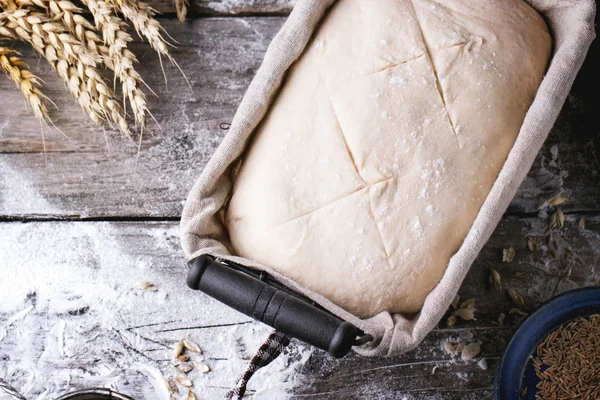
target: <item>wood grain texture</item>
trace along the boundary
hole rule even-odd
[[[147,377],[131,366],[142,364],[155,368],[166,376],[172,376],[170,354],[173,343],[184,337],[190,337],[201,345],[213,371],[208,376],[192,375],[198,392],[211,399],[220,398],[233,383],[255,348],[238,345],[242,337],[256,344],[265,337],[267,330],[238,313],[200,293],[191,292],[185,285],[184,260],[180,252],[176,223],[146,222],[131,223],[107,222],[38,222],[29,224],[3,223],[0,228],[9,233],[13,243],[11,256],[5,260],[4,269],[17,282],[30,282],[14,293],[22,293],[35,308],[25,317],[24,322],[38,325],[29,350],[44,359],[38,369],[53,368],[53,376],[39,377],[30,395],[37,394],[45,387],[63,390],[90,386],[90,377],[103,365],[111,366],[116,387],[133,395],[138,400],[154,400]],[[578,228],[580,215],[570,215],[562,229],[547,231],[547,222],[538,218],[508,218],[503,221],[471,269],[460,291],[461,299],[476,298],[476,321],[460,321],[449,329],[444,319],[417,349],[401,356],[385,358],[364,358],[352,354],[341,360],[335,360],[318,350],[308,350],[296,342],[281,362],[308,351],[308,360],[295,375],[301,379],[291,398],[346,399],[490,399],[495,369],[504,347],[522,317],[508,312],[515,306],[506,293],[507,288],[517,289],[525,297],[527,312],[554,295],[572,288],[600,284],[600,273],[593,266],[600,265],[600,215],[587,216],[586,229]],[[0,367],[0,374],[9,370],[12,382],[19,387],[25,386],[27,376],[21,356],[24,348],[18,324],[8,327],[0,323],[0,332],[7,327],[8,335],[0,343],[0,355],[11,356]],[[442,341],[458,338],[463,330],[469,330],[482,344],[482,355],[488,362],[489,370],[482,370],[475,361],[464,362],[442,351]],[[534,237],[542,248],[550,233],[556,242],[556,257],[548,251],[530,252],[525,237]],[[106,345],[109,351],[102,351],[91,344],[79,349],[69,344],[79,334],[93,334],[97,341]],[[56,325],[65,324],[64,355],[51,351],[56,340]],[[490,266],[501,272],[503,289],[492,289],[487,282]],[[145,293],[133,288],[141,278],[154,282],[160,291]],[[30,279],[45,269],[56,270],[63,267],[65,278],[59,280],[53,272],[38,281]],[[502,249],[513,246],[517,251],[512,263],[502,263]],[[266,389],[259,377],[249,385],[259,400]],[[564,274],[569,247],[575,251],[569,274]],[[264,372],[275,376],[285,373],[280,365]],[[503,326],[494,325],[500,313],[508,315]],[[10,316],[4,305],[0,321],[7,321]],[[79,282],[75,286],[68,277],[79,275]],[[0,287],[10,291],[5,280]],[[100,375],[95,382],[106,383]],[[76,254],[68,251],[77,245]],[[69,376],[72,382],[61,381]]]
[[[546,221],[536,218],[505,218],[499,225],[492,237],[471,268],[459,292],[462,299],[476,298],[476,321],[458,321],[451,329],[446,326],[447,315],[420,347],[404,356],[369,359],[353,356],[334,362],[321,354],[316,354],[307,366],[307,374],[314,374],[310,386],[299,389],[296,398],[301,399],[308,395],[321,399],[363,399],[370,394],[379,399],[402,399],[407,395],[410,400],[443,399],[491,399],[494,374],[497,362],[516,327],[522,319],[521,315],[509,312],[516,307],[506,292],[509,287],[523,294],[526,305],[522,310],[528,312],[555,295],[574,288],[600,284],[598,269],[600,262],[600,220],[598,216],[588,217],[585,230],[578,229],[579,215],[572,215],[567,220],[563,229],[548,231]],[[476,339],[482,341],[482,355],[488,361],[489,369],[485,372],[473,362],[452,361],[441,347],[442,341],[452,338],[457,339],[461,330],[470,330]],[[503,285],[502,289],[493,289],[488,282],[490,268],[494,268],[501,274]],[[502,262],[503,248],[514,247],[516,251],[515,259],[510,263]],[[556,257],[552,256],[550,250],[542,250],[550,234],[556,242]],[[527,246],[527,237],[533,237],[540,246],[540,250],[532,253]],[[495,325],[500,313],[507,315],[503,326]],[[574,250],[574,258],[570,259],[568,248]],[[437,369],[432,373],[435,364]]]
[[[0,110],[0,182],[20,182],[53,207],[40,208],[37,199],[23,198],[19,207],[5,199],[15,194],[0,192],[0,218],[33,218],[46,216],[72,218],[132,217],[175,218],[179,216],[188,191],[225,134],[219,127],[220,123],[230,121],[246,88],[260,64],[268,44],[283,22],[284,18],[207,18],[180,24],[173,20],[163,20],[164,25],[181,45],[172,52],[193,84],[193,93],[175,67],[166,66],[169,75],[168,90],[164,84],[157,57],[146,44],[136,43],[132,48],[140,59],[139,69],[144,79],[156,90],[160,98],[150,97],[150,107],[163,130],[153,129],[153,135],[146,133],[138,159],[137,144],[124,139],[114,132],[105,132],[91,124],[44,62],[38,62],[29,50],[24,50],[33,69],[46,79],[45,91],[60,107],[52,113],[53,121],[72,139],[68,140],[55,131],[46,131],[47,156],[42,155],[40,128],[15,89],[5,80],[0,80],[3,105]],[[510,213],[535,213],[540,202],[560,193],[570,199],[563,208],[569,213],[600,210],[600,138],[597,134],[600,121],[597,111],[600,102],[595,95],[600,89],[595,73],[598,46],[594,45],[592,52],[561,114],[560,118],[521,189],[509,209]],[[553,161],[551,149],[555,146],[559,157]]]
[[[130,142],[114,132],[105,132],[92,124],[71,98],[45,62],[38,62],[29,49],[23,50],[34,71],[46,79],[45,93],[55,101],[59,109],[51,113],[53,120],[70,139],[66,139],[55,130],[45,131],[47,148],[52,150],[44,158],[39,125],[18,93],[6,79],[0,79],[0,90],[2,101],[0,108],[0,184],[19,191],[25,186],[30,189],[19,204],[6,200],[20,194],[0,191],[0,216],[50,215],[60,217],[88,217],[127,216],[176,217],[180,215],[183,201],[192,185],[225,133],[218,125],[232,119],[235,109],[261,61],[268,44],[283,22],[283,18],[219,18],[198,20],[181,26],[174,20],[162,21],[180,45],[173,53],[195,89],[191,92],[176,67],[165,65],[169,77],[167,89],[164,84],[158,57],[145,43],[136,43],[132,48],[141,61],[139,69],[144,79],[160,97],[149,96],[150,108],[163,130],[158,130],[154,125],[152,134],[146,133],[137,159],[137,143]],[[40,199],[53,207],[38,207],[42,203]],[[42,199],[32,198],[34,192]]]
[[[190,17],[202,15],[216,16],[217,15],[231,16],[250,15],[288,15],[296,1],[292,0],[219,0],[215,1],[207,0],[191,0],[189,13]],[[147,2],[158,11],[164,14],[175,14],[175,8],[172,1],[166,0],[151,0]]]
[[[24,338],[18,324],[7,323],[19,310],[20,300],[0,295],[0,374],[20,388],[29,387],[28,396],[35,399],[47,387],[52,393],[95,385],[113,385],[141,400],[156,400],[149,378],[133,366],[143,364],[171,376],[168,347],[185,335],[201,343],[214,373],[194,379],[199,393],[208,399],[220,398],[236,379],[257,344],[268,330],[205,296],[187,291],[184,285],[185,268],[177,234],[177,219],[188,191],[225,134],[218,124],[230,121],[271,40],[282,24],[292,2],[287,0],[197,1],[192,6],[192,15],[270,15],[259,17],[194,19],[181,24],[167,17],[161,22],[181,45],[172,52],[192,82],[192,93],[176,69],[166,65],[169,76],[168,89],[164,85],[157,57],[143,42],[132,46],[141,61],[139,71],[160,97],[150,97],[151,109],[164,130],[146,136],[136,161],[137,146],[111,131],[105,132],[91,125],[44,62],[38,60],[28,48],[23,50],[32,69],[46,79],[45,91],[60,108],[51,112],[55,123],[72,139],[66,140],[57,132],[45,131],[47,155],[43,156],[39,126],[14,88],[5,80],[0,78],[0,220],[42,220],[46,222],[0,222],[0,260],[5,278],[0,283],[26,299],[24,304],[34,306],[22,320],[37,327],[33,335]],[[460,291],[462,299],[476,298],[477,320],[446,327],[447,315],[420,347],[402,356],[387,358],[364,358],[353,355],[334,361],[321,352],[294,343],[288,355],[250,384],[250,393],[261,399],[269,377],[301,379],[292,396],[296,399],[490,400],[496,362],[522,316],[508,313],[514,306],[505,289],[517,289],[526,300],[525,312],[556,294],[572,288],[600,284],[600,124],[597,71],[600,66],[600,46],[595,42],[557,123],[508,212],[471,269]],[[458,336],[468,329],[481,344],[490,368],[486,372],[473,363],[453,359],[441,349],[441,341]],[[566,213],[565,228],[548,231],[548,219],[555,209],[539,210],[538,205],[558,194],[570,199],[561,207]],[[141,293],[132,287],[140,279],[152,280],[160,287],[157,293]],[[309,357],[300,371],[286,371],[285,362],[303,355]],[[503,289],[492,289],[488,283],[490,267],[501,273]],[[102,350],[91,345],[71,346],[77,337],[91,337],[106,348]],[[126,219],[139,222],[58,222],[54,219],[87,219],[105,220]],[[502,249],[514,246],[517,255],[511,263],[502,263]],[[63,354],[54,347],[62,324],[66,327]],[[172,15],[173,7],[167,0],[151,2],[157,9]],[[51,272],[63,269],[80,278],[68,280]],[[531,253],[526,238],[532,237],[540,249]],[[504,326],[494,325],[501,312],[507,314]],[[27,384],[31,371],[39,373],[33,384]],[[32,358],[38,360],[35,365],[22,362]],[[585,229],[577,227],[584,217]]]

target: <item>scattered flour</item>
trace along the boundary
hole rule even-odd
[[[96,222],[59,223],[0,223],[0,264],[3,268],[0,285],[0,374],[30,399],[49,400],[73,389],[87,387],[108,387],[133,395],[138,400],[167,400],[159,376],[176,376],[170,367],[173,344],[185,336],[201,345],[204,360],[213,370],[205,374],[192,371],[189,376],[200,399],[222,398],[227,390],[234,385],[257,348],[268,335],[269,329],[201,294],[192,292],[186,287],[184,261],[179,247],[177,227],[163,224],[143,225]],[[313,350],[294,342],[286,352],[251,381],[248,392],[262,399],[285,399],[290,390],[301,384],[299,371],[311,355]],[[151,292],[136,289],[134,284],[143,280],[154,282],[159,291]],[[121,239],[132,236],[142,236],[136,241]]]
[[[239,6],[240,6],[240,2],[236,0],[220,0],[218,1],[208,1],[205,6],[208,8],[217,12],[228,14],[234,13]],[[280,7],[285,10],[291,8],[296,2],[296,0],[287,0],[282,2]]]
[[[56,214],[60,212],[34,189],[30,182],[25,178],[18,168],[13,168],[8,161],[0,160],[0,199],[0,212],[11,214]]]

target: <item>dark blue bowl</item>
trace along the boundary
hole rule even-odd
[[[81,390],[63,395],[54,400],[135,400],[128,396],[113,391],[109,389],[103,388],[93,388],[91,389],[87,389]]]
[[[600,287],[589,287],[566,292],[548,301],[540,306],[527,318],[522,322],[506,348],[498,366],[495,380],[494,395],[495,400],[514,400],[529,399],[534,400],[537,390],[536,386],[539,381],[534,372],[532,364],[531,357],[537,346],[543,339],[547,335],[560,326],[574,319],[600,313]],[[521,397],[521,392],[524,387],[528,388],[526,397]]]

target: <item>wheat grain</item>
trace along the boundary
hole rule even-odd
[[[184,22],[187,15],[189,5],[189,1],[187,0],[174,0],[174,2],[176,9],[177,16],[180,22]]]
[[[193,386],[193,382],[189,379],[184,377],[177,377],[176,379],[178,383],[185,387],[189,387],[188,388]]]
[[[0,14],[0,33],[27,42],[41,55],[47,60],[66,84],[71,93],[96,124],[100,124],[105,120],[113,123],[124,133],[129,135],[130,131],[122,111],[112,92],[106,84],[95,66],[102,61],[96,53],[92,53],[78,40],[68,32],[66,26],[55,21],[51,21],[42,14],[23,9],[18,9],[14,12],[6,11]]]
[[[536,374],[540,381],[537,385],[536,399],[548,400],[553,399],[600,399],[600,315],[593,315],[587,318],[578,318],[560,327],[550,334],[537,346],[533,361],[533,366]]]
[[[41,122],[46,122],[50,121],[46,104],[48,100],[46,96],[39,90],[39,78],[30,72],[25,63],[18,57],[19,53],[6,47],[0,47],[0,68],[6,73],[8,77],[18,88],[32,109],[37,119]]]
[[[17,7],[13,0],[0,0],[0,7],[5,10],[10,10],[14,11],[16,8]]]
[[[46,6],[45,0],[3,0],[6,1],[12,2],[19,8],[30,8],[32,11],[36,6],[45,10],[47,9],[47,4]]]

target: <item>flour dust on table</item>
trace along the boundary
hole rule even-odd
[[[267,336],[270,330],[202,295],[192,292],[185,286],[183,260],[179,253],[177,225],[166,223],[149,224],[92,222],[46,222],[42,223],[2,223],[0,231],[0,262],[2,266],[0,320],[0,375],[29,399],[52,399],[71,390],[87,387],[108,387],[132,396],[137,400],[169,400],[171,396],[164,382],[165,378],[187,377],[193,385],[189,389],[197,393],[199,398],[222,398],[228,389],[234,386],[249,359]],[[312,354],[311,349],[295,344],[265,370],[257,373],[247,392],[261,399],[280,399],[299,384],[297,373]],[[201,354],[188,352],[192,361],[202,362],[211,369],[208,373],[195,368],[186,374],[173,369],[173,345],[187,337],[201,348]],[[137,283],[152,282],[156,290],[146,290]],[[179,384],[177,398],[187,394],[188,388]],[[139,239],[125,241],[124,237]]]
[[[51,204],[42,196],[38,192],[26,178],[23,173],[13,167],[7,162],[0,160],[0,189],[0,212],[4,212],[11,210],[16,214],[25,214],[29,213],[42,214],[52,214],[58,212],[57,208]]]

